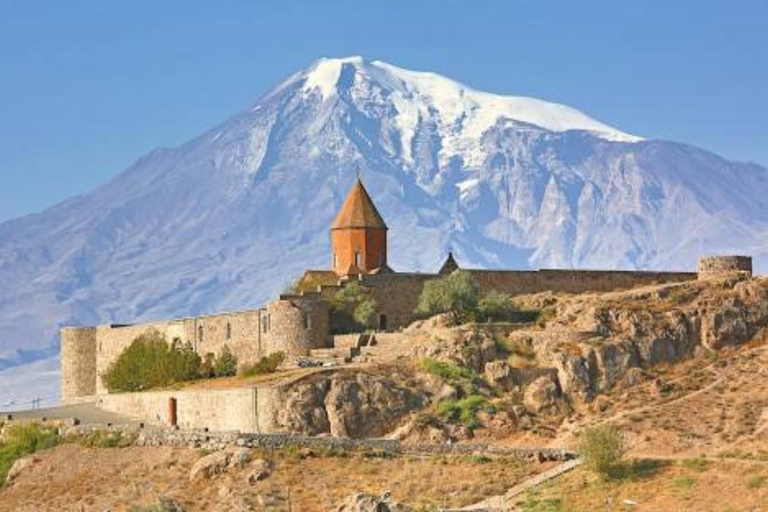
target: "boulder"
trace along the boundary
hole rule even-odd
[[[525,390],[523,402],[528,411],[536,414],[550,411],[556,407],[561,394],[557,384],[549,376],[542,376],[531,383]]]
[[[40,461],[40,459],[33,456],[31,457],[26,457],[18,459],[14,462],[7,474],[6,481],[11,482],[18,477],[21,473],[25,471],[35,463]]]
[[[230,459],[228,464],[228,468],[231,469],[235,468],[240,469],[242,468],[252,460],[252,451],[246,448],[239,448],[234,448],[229,451],[230,455]]]
[[[486,379],[491,386],[503,389],[509,389],[514,386],[512,375],[512,369],[507,361],[502,360],[498,361],[492,361],[485,364],[484,373]]]
[[[271,473],[271,465],[266,461],[262,459],[255,459],[248,468],[246,475],[246,481],[252,485],[269,477]]]
[[[747,323],[743,309],[731,306],[708,312],[702,317],[701,326],[701,341],[704,346],[712,350],[717,350],[726,346],[737,345],[742,343],[749,339],[750,335],[750,330]]]
[[[336,510],[336,512],[411,512],[411,507],[392,501],[387,491],[383,496],[379,497],[370,494],[358,493],[351,496],[341,505]]]
[[[231,453],[224,451],[218,451],[202,457],[194,464],[190,471],[189,478],[191,482],[200,478],[209,478],[227,471],[231,457]]]

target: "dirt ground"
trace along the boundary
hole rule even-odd
[[[698,512],[758,512],[768,510],[768,465],[745,461],[720,460],[706,461],[689,459],[677,461],[664,461],[653,463],[640,463],[632,474],[620,480],[602,481],[584,469],[579,469],[541,487],[535,492],[524,497],[518,504],[520,510],[559,512],[629,511]]]
[[[361,455],[301,457],[295,452],[255,453],[274,461],[275,469],[269,477],[252,485],[247,483],[247,470],[237,470],[208,479],[189,482],[189,470],[202,453],[195,449],[161,447],[89,448],[74,444],[66,444],[36,454],[35,463],[0,492],[0,511],[105,511],[136,510],[157,504],[160,497],[166,496],[179,502],[189,511],[258,510],[289,510],[306,512],[333,510],[355,491],[380,494],[390,490],[396,500],[415,505],[463,506],[475,502],[489,495],[498,494],[526,478],[550,467],[546,464],[527,464],[507,459],[489,460],[472,458],[412,457],[382,458]]]

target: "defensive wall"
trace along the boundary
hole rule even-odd
[[[732,255],[730,256],[707,256],[699,258],[698,267],[698,275],[700,279],[704,279],[725,274],[742,274],[752,276],[752,258],[747,256]]]
[[[374,323],[382,330],[397,330],[411,321],[425,282],[441,276],[437,274],[379,272],[340,279],[332,284],[320,284],[314,292],[286,295],[260,309],[133,325],[104,325],[96,327],[62,329],[62,398],[68,403],[80,397],[107,393],[99,377],[127,346],[138,336],[151,330],[157,330],[168,339],[189,343],[203,356],[208,353],[218,354],[226,343],[242,363],[250,363],[267,354],[280,351],[292,356],[307,356],[312,349],[329,347],[332,321],[329,300],[340,288],[356,280],[378,304],[378,320]],[[606,292],[654,284],[688,281],[733,272],[751,275],[751,258],[740,256],[703,257],[699,263],[699,272],[673,272],[566,270],[547,269],[522,271],[462,269],[472,276],[482,293],[496,290],[513,296],[548,291],[565,293]]]
[[[302,297],[298,296],[284,297],[259,309],[130,325],[110,324],[93,327],[68,327],[61,330],[62,399],[67,404],[81,397],[106,394],[107,390],[100,377],[117,357],[140,335],[155,331],[161,334],[170,342],[189,343],[202,357],[209,353],[218,354],[226,344],[238,358],[240,363],[251,363],[270,353],[281,351],[291,356],[308,355],[311,349],[328,346],[329,316],[327,303],[311,295]]]

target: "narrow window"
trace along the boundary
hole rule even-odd
[[[204,338],[204,330],[203,326],[199,326],[198,329],[198,340],[201,344],[203,342]]]
[[[338,264],[338,259],[337,254],[335,251],[333,254],[333,267],[336,268],[337,268]]]
[[[362,255],[359,251],[355,253],[355,264],[357,267],[361,267],[362,265]]]
[[[308,330],[311,328],[311,316],[309,312],[304,312],[304,328]]]
[[[232,335],[232,327],[230,322],[229,321],[226,325],[226,337],[228,340],[231,339]]]

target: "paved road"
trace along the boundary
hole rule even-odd
[[[2,414],[1,418],[5,418],[5,414],[11,414],[14,419],[36,419],[45,418],[51,420],[77,418],[83,424],[104,424],[108,423],[117,424],[128,424],[136,421],[125,416],[102,410],[96,407],[94,403],[79,404],[22,411],[16,411]]]

